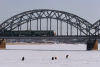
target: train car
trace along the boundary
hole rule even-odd
[[[57,33],[53,30],[49,31],[32,31],[32,34],[36,36],[55,36],[56,34]]]
[[[11,31],[4,31],[4,37],[5,36],[11,36]],[[3,33],[1,34],[2,36],[3,34]]]
[[[16,36],[29,36],[30,35],[30,31],[20,31],[22,32],[18,31],[11,31],[14,33],[11,35]]]
[[[31,36],[29,35],[34,36],[55,36],[56,34],[57,33],[53,30],[49,31],[51,30],[46,31],[48,30],[35,31],[32,30],[31,32],[29,31],[20,31],[22,32],[18,31],[12,31],[12,33],[9,29],[9,31],[5,31],[4,34],[4,36]],[[30,35],[30,33],[31,33],[31,34]],[[2,33],[2,35],[3,35],[3,34]]]

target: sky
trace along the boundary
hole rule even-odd
[[[63,11],[68,12],[72,14],[74,14],[88,21],[93,24],[94,23],[98,20],[100,19],[100,0],[0,0],[0,24],[11,17],[20,13],[31,10],[38,9],[50,9]]]

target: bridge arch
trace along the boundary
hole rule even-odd
[[[3,31],[10,29],[10,30],[14,30],[15,28],[19,27],[24,24],[27,23],[29,23],[29,21],[31,25],[31,20],[32,21],[35,20],[40,19],[40,20],[44,18],[49,19],[47,18],[51,19],[55,19],[58,20],[62,22],[64,22],[76,28],[78,29],[76,30],[79,30],[85,34],[83,35],[93,34],[88,30],[90,30],[90,26],[93,25],[84,19],[78,16],[67,12],[55,10],[43,9],[35,9],[37,10],[32,10],[23,12],[12,17],[8,19],[2,23],[0,25],[2,28],[0,30],[1,31],[0,34],[3,33],[5,32]],[[31,28],[30,29],[31,31]]]
[[[91,30],[94,29],[95,30],[92,34],[92,35],[96,35],[100,36],[99,32],[100,34],[99,30],[100,32],[100,18],[99,20],[95,22],[95,23],[91,25]]]

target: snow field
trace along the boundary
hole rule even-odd
[[[8,48],[6,49],[1,49],[0,52],[0,67],[91,67],[89,66],[94,67],[99,67],[100,65],[100,47],[99,50],[93,51],[94,50],[90,51],[86,51],[86,45],[84,44],[77,44],[79,45],[71,44],[54,44],[52,45],[9,45],[5,46]],[[23,61],[21,61],[22,57],[25,57],[25,60]],[[53,57],[57,57],[57,59],[53,60],[51,58]],[[69,55],[68,59],[67,57],[66,59],[66,55]]]

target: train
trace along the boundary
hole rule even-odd
[[[51,30],[47,30],[35,31],[34,30],[30,31],[26,30],[27,31],[22,30],[24,31],[13,31],[9,30],[7,31],[3,31],[5,32],[0,35],[3,36],[1,35],[8,36],[31,36],[29,35],[34,36],[55,36],[56,34],[57,33],[53,30],[49,31]]]

